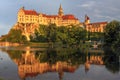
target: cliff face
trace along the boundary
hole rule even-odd
[[[30,23],[24,23],[26,24],[21,23],[17,23],[11,28],[17,30],[21,30],[22,31],[22,35],[26,36],[27,40],[30,41],[30,35],[33,35],[36,29],[38,29],[39,25],[40,24]]]

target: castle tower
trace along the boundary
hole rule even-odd
[[[85,16],[85,24],[89,24],[90,23],[90,19],[86,14]]]
[[[21,7],[19,11],[22,10],[26,9],[23,7],[25,6]]]
[[[60,5],[58,13],[59,16],[63,16],[64,14],[61,4]]]

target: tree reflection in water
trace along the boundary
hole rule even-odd
[[[105,65],[108,70],[114,73],[119,72],[119,67],[118,60],[117,56],[113,55],[112,56],[108,56],[108,54],[104,54],[88,53],[83,53],[78,49],[50,49],[50,48],[44,51],[31,51],[31,49],[26,49],[28,50],[24,51],[8,50],[7,52],[14,62],[17,64],[18,68],[18,73],[21,79],[25,80],[28,77],[34,77],[40,74],[46,73],[49,72],[57,72],[58,74],[59,80],[63,80],[64,72],[67,72],[72,73],[76,71],[79,67],[79,66],[84,64],[85,70],[85,72],[88,72],[91,64],[94,65]],[[5,49],[4,51],[6,51]]]
[[[113,73],[118,73],[120,70],[120,65],[118,64],[120,64],[119,60],[119,56],[112,51],[113,50],[109,48],[104,50],[105,52],[105,54],[103,55],[105,55],[103,60],[104,60],[105,65],[108,70]]]

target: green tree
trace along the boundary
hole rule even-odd
[[[80,40],[85,40],[86,38],[86,30],[83,29],[83,28],[75,26],[67,27],[69,26],[61,26],[57,27],[55,24],[51,24],[47,26],[41,25],[40,25],[39,29],[35,31],[35,38],[32,38],[32,41],[43,42],[41,41],[48,42],[54,42],[52,43],[57,42],[59,42],[65,44],[79,44],[80,42]]]
[[[11,29],[9,33],[7,33],[9,34],[5,36],[2,41],[5,41],[19,43],[23,43],[27,42],[27,40],[25,36],[23,34],[22,36],[22,31],[20,30]]]
[[[57,31],[56,26],[55,24],[50,24],[47,28],[46,30],[47,34],[47,38],[48,42],[55,42],[56,40],[56,31],[57,33],[56,29]]]
[[[85,40],[86,38],[86,30],[80,27],[76,27],[74,26],[68,29],[70,30],[68,31],[69,33],[68,32],[69,40],[71,40],[70,43],[79,44],[81,40]]]
[[[113,51],[119,50],[120,48],[120,22],[118,21],[114,21],[116,20],[112,21],[109,23],[107,25],[105,29],[105,31],[104,40],[106,45],[109,46],[115,50]],[[120,55],[120,52],[116,53]]]
[[[89,33],[90,35],[90,39],[92,40],[96,40],[97,41],[102,40],[103,42],[104,37],[104,33],[98,32],[93,32]]]
[[[30,36],[30,41],[33,42],[46,42],[47,40],[47,30],[46,32],[47,26],[43,25],[39,25],[41,26],[39,28],[35,30],[35,34]]]

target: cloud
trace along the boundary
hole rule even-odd
[[[113,17],[101,15],[100,14],[96,14],[95,17],[102,18],[113,19]]]
[[[94,1],[86,1],[88,2],[84,2],[83,4],[77,6],[85,8],[89,8],[94,6],[96,2]]]
[[[90,17],[91,21],[91,22],[106,21],[116,20],[120,20],[120,16],[119,15],[120,11],[119,7],[120,9],[120,4],[119,6],[120,0],[114,0],[116,1],[110,0],[103,0],[105,1],[101,0],[102,1],[98,0],[100,1],[96,0],[86,0],[88,1],[84,1],[78,4],[76,7],[79,8],[80,12],[77,13],[84,15],[85,14],[86,14]]]

